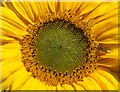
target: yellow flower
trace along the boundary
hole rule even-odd
[[[0,21],[2,24],[0,27],[2,30],[2,34],[0,38],[2,40],[2,44],[0,47],[2,50],[2,55],[0,65],[2,65],[2,74],[0,77],[1,82],[0,85],[2,87],[1,90],[118,90],[118,81],[117,76],[119,63],[118,65],[118,2],[65,2],[61,1],[45,2],[34,2],[34,0],[31,2],[19,2],[15,0],[17,2],[12,2],[13,0],[11,2],[2,2],[5,7],[0,7],[0,14],[1,12]]]

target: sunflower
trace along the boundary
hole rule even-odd
[[[69,2],[65,2],[58,0],[49,1],[41,2],[36,2],[33,0],[30,2],[28,1],[22,2],[15,0],[11,0],[8,2],[2,1],[3,7],[0,7],[0,14],[1,12],[0,21],[2,24],[0,27],[2,31],[2,35],[0,37],[2,41],[2,45],[0,47],[2,50],[1,54],[2,54],[0,65],[2,65],[2,74],[0,77],[1,82],[0,85],[2,87],[1,90],[55,90],[59,91],[60,90],[118,90],[118,66],[119,68],[118,59],[118,2],[106,2],[102,1],[96,2]]]

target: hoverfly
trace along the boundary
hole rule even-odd
[[[102,45],[104,44],[99,43],[98,47],[98,51],[99,50],[106,53],[108,52],[108,49],[107,48]]]

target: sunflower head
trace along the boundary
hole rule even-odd
[[[117,63],[117,58],[114,58],[118,55],[114,51],[118,48],[116,39],[112,39],[112,35],[115,38],[118,34],[116,31],[116,27],[117,23],[115,22],[117,19],[116,17],[118,12],[115,3],[107,2],[90,2],[92,3],[84,2],[62,2],[59,1],[55,2],[3,2],[4,7],[2,7],[2,14],[1,21],[3,25],[1,27],[3,31],[2,39],[4,44],[2,44],[3,52],[3,75],[2,79],[3,89],[38,89],[42,90],[41,85],[44,89],[51,87],[58,90],[59,88],[63,89],[67,89],[71,88],[75,90],[80,89],[80,90],[85,89],[105,89],[117,89],[117,82],[115,78],[110,74],[110,70],[114,69],[110,62],[112,62],[110,57],[116,54],[112,59]],[[112,29],[113,31],[114,29],[116,33],[113,35]],[[32,84],[31,86],[32,81],[35,84],[32,88]],[[5,52],[7,52],[8,56],[4,55]],[[7,16],[9,12],[12,16]],[[9,51],[13,51],[12,55]],[[10,83],[6,85],[8,82],[10,79]],[[113,65],[118,66],[116,63]],[[9,65],[8,69],[5,68]],[[12,62],[14,58],[15,62]],[[17,85],[17,80],[19,82]],[[10,65],[14,64],[14,66]],[[114,5],[111,7],[109,6]]]

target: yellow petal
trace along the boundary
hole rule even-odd
[[[2,84],[2,89],[6,89],[6,88],[10,87],[10,86],[15,78],[16,78],[17,74],[18,76],[20,72],[18,68],[16,71],[16,72],[10,74],[10,76],[0,84],[0,87]],[[7,70],[7,69],[6,68],[6,70]]]
[[[2,60],[8,59],[11,58],[15,58],[20,59],[21,57],[20,45],[17,43],[8,43],[10,44],[6,44],[2,46],[0,46],[1,49],[2,47]],[[13,48],[14,48],[14,49],[13,50]]]
[[[50,7],[50,11],[51,11],[56,14],[58,9],[58,5],[57,7],[58,3],[57,0],[48,0],[48,6]]]
[[[11,62],[4,65],[2,65],[2,78],[0,78],[0,80],[4,80],[13,73],[22,67],[23,67],[23,63],[21,61],[17,60],[12,62]],[[0,63],[2,63],[1,61]],[[0,75],[0,77],[1,77],[1,76]]]
[[[118,35],[111,35],[110,37],[101,41],[96,41],[99,43],[106,45],[118,45]],[[106,37],[107,37],[107,36],[106,35]],[[113,37],[112,38],[112,36],[113,36]]]
[[[1,28],[0,29],[2,31],[2,35],[0,36],[5,37],[7,37],[12,39],[16,41],[18,41],[23,37],[15,34],[16,33],[11,32],[8,30]]]
[[[21,58],[21,54],[20,51],[15,49],[16,50],[11,50],[10,49],[2,51],[3,52],[1,56],[2,56],[2,60],[5,61],[7,61],[5,59],[9,60],[10,58],[18,58],[16,60]],[[6,51],[6,53],[4,52]],[[12,51],[13,51],[13,52],[12,53]],[[11,53],[10,54],[10,52],[11,52]],[[15,59],[13,59],[13,60],[14,60]],[[8,62],[9,62],[9,61],[8,60]]]
[[[17,58],[10,58],[3,60],[1,60],[3,66],[4,65],[5,65],[9,63],[13,62],[17,60],[17,61],[21,59],[21,57]]]
[[[119,64],[118,59],[110,58],[102,58],[104,59],[100,59],[98,62],[98,66],[100,67],[104,67],[112,71],[118,72],[119,71],[118,67],[120,66],[120,62]]]
[[[21,30],[24,31],[27,29],[27,26],[16,16],[14,12],[9,9],[4,7],[0,7],[0,15],[1,15],[0,19],[7,22]]]
[[[83,2],[83,4],[79,7],[79,10],[77,11],[78,13],[77,13],[78,16],[83,16],[84,17],[84,16],[88,16],[89,15],[89,13],[92,13],[90,12],[91,11],[95,10],[101,4],[101,2]],[[87,20],[87,17],[86,20]],[[84,14],[86,14],[84,15]],[[88,14],[87,14],[88,13]],[[93,16],[92,17],[93,17]]]
[[[41,82],[38,80],[37,90],[47,90],[46,86],[44,82]]]
[[[101,22],[100,22],[94,26],[93,25],[92,30],[94,33],[96,40],[98,40],[98,37],[104,33],[109,31],[113,29],[114,28],[116,28],[118,24],[117,25],[116,17],[112,18],[110,18]]]
[[[29,84],[32,82],[33,83],[35,83],[31,85],[28,89],[32,90],[36,90],[38,83],[38,79],[34,78],[33,77]]]
[[[61,86],[66,90],[75,90],[75,88],[71,85],[65,84]]]
[[[73,83],[74,86],[76,90],[85,90],[83,87],[75,83]]]
[[[50,12],[48,8],[48,2],[39,2],[39,7],[41,7],[41,11],[42,13],[49,12]]]
[[[56,92],[56,87],[51,85],[46,85],[46,89],[48,90],[52,90],[52,92]]]
[[[118,6],[116,5],[117,3],[113,3],[113,2],[103,2],[93,9],[93,11],[86,17],[86,20],[89,20],[95,17],[106,13],[106,12],[108,12],[108,11],[111,12],[111,9],[117,8],[115,7],[115,5]],[[113,4],[114,4],[114,5]],[[113,5],[113,6],[112,6]]]
[[[24,2],[20,2],[18,0],[14,0],[14,1],[13,0],[10,0],[10,2],[4,2],[4,5],[10,9],[18,16],[18,18],[20,18],[22,22],[24,22],[25,23],[25,25],[31,24],[34,25],[34,23],[32,21],[34,19],[33,12],[31,10],[30,6],[28,5],[28,3],[27,3],[27,8],[29,9],[27,11],[24,5],[26,4]],[[28,13],[28,11],[30,12]],[[31,19],[31,18],[33,18]],[[13,2],[12,1],[13,1]],[[16,1],[16,2],[15,2]],[[30,15],[29,14],[30,14]]]
[[[41,16],[42,18],[43,10],[41,8],[40,4],[38,3],[40,2],[35,2],[36,6],[36,7],[38,11],[35,12],[39,14],[38,15],[36,14],[38,16],[38,20]]]
[[[88,80],[90,84],[93,85],[94,90],[102,90],[100,86],[93,78],[87,77],[87,82]]]
[[[114,86],[104,77],[98,74],[97,71],[98,70],[94,71],[95,72],[89,75],[89,76],[95,80],[100,86],[102,90],[116,90]]]
[[[20,35],[21,37],[27,34],[27,31],[23,30],[17,28],[17,26],[14,25],[12,25],[9,22],[0,19],[0,21],[2,23],[2,25],[0,25],[0,27],[2,29],[2,31],[4,34],[9,35],[9,33],[14,34],[16,35],[16,38],[17,36],[19,37]],[[10,32],[8,33],[8,32]]]
[[[16,40],[12,38],[8,37],[2,35],[1,37],[0,35],[0,40],[2,41],[2,45],[9,44],[7,43],[12,43],[16,42]]]
[[[100,14],[100,15],[95,17],[94,19],[93,17],[91,24],[92,22],[92,26],[96,26],[94,25],[98,24],[103,21],[108,20],[106,19],[117,17],[118,13],[118,8],[116,6],[118,5],[114,4],[114,6],[113,4],[114,8],[110,10],[105,12],[104,14]],[[110,8],[109,7],[109,9],[110,9]]]
[[[97,40],[100,41],[104,41],[106,39],[112,38],[114,42],[114,39],[117,43],[118,39],[118,27],[117,26],[112,29],[106,32],[105,32],[98,37]]]
[[[14,49],[12,48],[16,49],[20,49],[21,48],[21,44],[20,46],[19,42],[15,42],[17,43],[12,43],[6,44],[1,46],[3,50],[10,49]]]
[[[62,89],[62,91],[65,90],[62,86],[58,84],[56,88],[58,92],[60,92]]]
[[[10,88],[12,90],[21,90],[16,88],[18,88],[24,84],[29,78],[31,75],[31,73],[26,71],[25,67],[24,67],[19,70],[19,74],[15,76],[17,77],[14,79]]]
[[[63,11],[71,9],[72,6],[72,2],[62,2],[62,1],[60,2],[61,3],[61,8],[63,9]],[[62,7],[63,7],[63,8]]]
[[[32,82],[35,83],[31,85],[29,89],[32,90],[36,90],[36,89],[38,85],[38,81],[40,81],[36,78],[32,78],[34,79],[30,82],[34,81]]]
[[[115,80],[114,76],[111,76],[113,75],[108,72],[103,70],[98,70],[97,73],[101,75],[107,79],[115,88],[116,89],[118,89],[118,83],[116,79]]]
[[[19,13],[25,15],[28,19],[28,16],[30,20],[31,19],[33,21],[35,21],[35,16],[36,18],[38,14],[37,10],[38,11],[35,5],[35,4],[34,0],[31,0],[31,2],[20,2],[17,0],[10,0],[13,1],[12,3],[15,8]],[[25,7],[26,4],[27,7]],[[16,1],[16,2],[15,3],[15,1]]]
[[[59,3],[59,11],[62,12],[66,12],[64,11],[68,10],[66,11],[71,10],[71,13],[76,11],[82,4],[82,2],[80,2],[77,0],[75,1],[77,2],[68,2],[70,1],[66,2],[64,0],[60,0],[62,1],[57,3]]]
[[[94,90],[94,87],[91,85],[90,84],[88,80],[87,82],[87,77],[84,77],[83,81],[80,81],[76,83],[81,86],[86,90]]]
[[[29,90],[27,89],[31,90],[33,89],[31,89],[34,84],[34,81],[36,85],[36,82],[32,76],[29,78],[28,79],[23,85],[22,85],[17,89],[24,90]],[[35,89],[35,88],[34,87],[34,89]]]
[[[32,8],[29,2],[21,2],[22,7],[23,7],[27,14],[29,18],[33,21],[35,21],[35,17],[33,11],[35,10],[32,10],[36,7],[33,8],[33,6]],[[35,2],[31,2],[31,3],[34,7],[33,3]],[[18,6],[18,8],[19,8],[19,7]]]
[[[41,15],[39,11],[40,11],[36,4],[37,2],[34,1],[36,0],[31,0],[31,2],[29,2],[29,4],[33,13],[34,17],[34,21],[38,21],[38,20],[40,16]]]
[[[103,41],[98,41],[98,43],[100,43],[110,45],[118,45],[118,40],[114,40],[114,38],[110,38],[108,39],[107,39]]]

